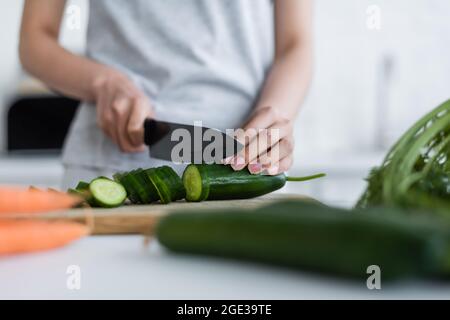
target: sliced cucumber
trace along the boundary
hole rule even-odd
[[[203,168],[199,166],[191,165],[186,168],[183,174],[182,181],[184,185],[186,194],[186,200],[190,202],[199,202],[207,199],[209,192],[209,186],[207,180],[206,172],[201,173],[201,168]]]
[[[123,204],[127,197],[127,192],[125,188],[121,184],[109,179],[101,178],[97,178],[91,182],[89,186],[89,190],[91,194],[93,199],[98,206],[106,208],[112,208],[120,206]]]
[[[142,203],[147,204],[154,202],[158,200],[158,194],[154,186],[148,178],[143,169],[138,169],[136,170],[131,172],[138,184],[138,192],[141,198]]]
[[[125,173],[120,175],[120,182],[125,188],[127,192],[128,196],[128,197],[133,204],[137,204],[141,203],[141,200],[138,193],[137,188],[138,190],[138,185],[134,177],[129,173]]]
[[[184,187],[180,178],[172,168],[165,166],[166,167],[152,168],[147,170],[139,169],[114,175],[114,179],[123,185],[127,191],[130,201],[134,204],[148,204],[159,200],[164,204],[184,198],[185,194]]]
[[[171,167],[165,166],[160,168],[161,173],[166,177],[169,188],[171,192],[171,200],[173,201],[177,201],[185,198],[186,194],[186,193],[182,180],[179,176]]]
[[[76,187],[75,190],[81,191],[88,190],[90,184],[84,181],[80,181]]]
[[[164,176],[160,172],[159,168],[152,168],[145,171],[150,181],[151,181],[157,192],[160,200],[162,204],[167,204],[171,202],[171,192],[167,183]]]
[[[74,194],[84,199],[86,203],[93,207],[97,206],[97,205],[93,199],[89,189],[89,183],[84,181],[80,181],[77,185],[75,189],[70,189],[69,188],[68,193]]]
[[[140,182],[144,187],[146,190],[148,198],[148,203],[152,203],[157,201],[159,200],[159,196],[157,191],[154,185],[151,181],[146,173],[146,171],[142,169],[141,168],[137,174],[139,176],[137,177]]]

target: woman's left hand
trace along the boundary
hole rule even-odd
[[[274,107],[257,108],[244,128],[236,131],[236,137],[245,147],[239,154],[232,158],[225,160],[225,164],[230,164],[235,171],[239,171],[248,166],[249,171],[253,174],[266,173],[270,175],[276,175],[286,171],[292,166],[293,162],[294,141],[293,130],[293,120],[287,119]]]

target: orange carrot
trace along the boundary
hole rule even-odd
[[[47,250],[63,246],[69,243],[85,236],[89,233],[89,229],[84,225],[73,222],[52,222],[29,220],[0,220],[0,256],[14,254]]]
[[[81,202],[80,198],[65,193],[50,191],[52,192],[33,189],[23,189],[7,187],[0,187],[0,214],[42,213],[50,211],[67,209],[73,207]]]

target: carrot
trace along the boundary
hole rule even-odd
[[[42,251],[64,246],[71,242],[88,235],[89,229],[84,225],[73,222],[54,222],[30,220],[0,220],[0,256],[29,252]]]
[[[75,196],[60,192],[49,191],[45,191],[34,189],[23,189],[7,187],[0,187],[0,214],[10,214],[17,213],[15,214],[30,213],[40,213],[57,210],[61,210],[71,208],[80,203],[82,200]]]

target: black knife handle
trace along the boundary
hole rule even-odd
[[[158,142],[170,132],[170,126],[165,123],[162,123],[157,121],[153,119],[146,119],[144,123],[144,142],[147,146],[151,146]]]

